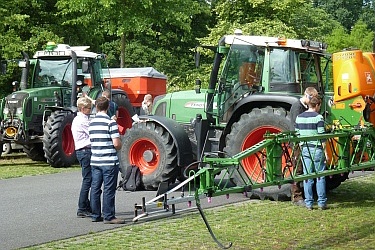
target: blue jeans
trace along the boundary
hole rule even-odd
[[[103,219],[109,221],[115,218],[115,196],[117,184],[119,169],[119,165],[113,165],[111,166],[92,166],[92,173],[91,196],[92,219],[96,219],[100,218],[102,214],[101,211],[103,211]],[[103,185],[103,209],[101,209],[101,203],[102,183]]]
[[[90,202],[89,199],[89,193],[91,185],[92,179],[90,162],[91,156],[91,151],[92,150],[88,149],[86,150],[82,150],[76,151],[76,155],[79,162],[81,166],[82,172],[82,182],[81,187],[78,204],[78,212],[91,212]]]
[[[302,151],[303,163],[303,174],[309,174],[314,172],[319,173],[325,169],[325,155],[323,149],[319,148],[311,147],[303,147]],[[325,177],[319,177],[316,181],[316,189],[318,197],[318,206],[321,207],[326,206],[327,199],[326,196],[326,186]],[[313,193],[313,188],[314,180],[310,179],[304,182],[304,187],[305,203],[307,207],[312,207],[314,202]]]

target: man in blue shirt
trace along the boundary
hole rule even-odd
[[[115,102],[111,101],[111,94],[109,90],[104,90],[102,94],[102,96],[106,97],[109,101],[109,107],[107,111],[108,116],[112,119],[116,121],[117,121],[119,111],[118,110],[118,106]]]
[[[109,107],[109,99],[103,96],[97,99],[95,103],[97,111],[95,118],[91,122],[89,128],[89,135],[91,143],[91,149],[92,153],[91,160],[92,175],[91,196],[92,221],[95,222],[102,221],[104,218],[104,223],[109,224],[122,224],[126,221],[115,217],[115,198],[116,188],[119,170],[119,162],[117,154],[117,150],[120,150],[122,145],[118,129],[117,123],[106,114]],[[103,209],[101,209],[101,202],[100,198],[102,191],[101,186],[103,185]],[[101,217],[101,211],[103,211],[103,217]]]

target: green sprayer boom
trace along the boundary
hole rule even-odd
[[[232,245],[224,246],[216,239],[204,215],[200,205],[200,200],[206,196],[209,200],[213,197],[233,193],[242,193],[250,197],[253,190],[271,186],[281,186],[287,184],[295,185],[296,182],[323,177],[331,178],[347,175],[351,172],[373,168],[375,164],[375,130],[372,124],[364,124],[360,126],[339,127],[325,134],[305,137],[299,136],[294,132],[285,132],[274,134],[266,134],[263,141],[233,156],[221,158],[205,155],[202,161],[193,163],[192,165],[198,164],[198,171],[187,170],[188,178],[176,187],[147,202],[143,200],[142,205],[136,205],[134,221],[151,214],[166,211],[176,213],[175,204],[183,202],[190,202],[195,200],[198,209],[212,237],[221,248],[227,248]],[[296,175],[296,166],[304,161],[299,153],[301,148],[310,141],[318,141],[325,142],[329,157],[326,163],[326,170],[307,174]],[[256,156],[257,160],[250,176],[243,168],[243,163],[249,156]],[[230,180],[235,173],[240,175],[242,179],[242,185],[233,186]],[[182,193],[181,197],[167,197],[173,192],[179,189],[186,190],[187,194]],[[148,213],[149,208],[164,208],[155,212]],[[138,216],[137,209],[141,209],[143,213]],[[310,150],[312,156],[315,150]]]

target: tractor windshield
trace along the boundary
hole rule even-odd
[[[221,79],[225,79],[225,81],[229,84],[235,83],[246,84],[250,86],[259,84],[263,66],[264,55],[264,51],[253,45],[236,44],[232,45],[227,57],[225,65],[222,74]]]
[[[72,59],[67,59],[63,60],[38,60],[37,64],[35,68],[34,77],[34,87],[62,86],[70,86],[71,88],[73,75],[72,72]]]
[[[225,59],[224,65],[220,79],[218,99],[219,107],[219,116],[227,112],[229,108],[246,94],[257,89],[260,85],[264,61],[264,49],[250,44],[243,43],[241,44],[233,44],[230,49]]]

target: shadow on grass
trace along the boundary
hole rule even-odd
[[[363,178],[357,178],[343,182],[339,187],[335,189],[330,191],[327,196],[329,203],[336,203],[337,207],[341,207],[345,208],[352,207],[375,207],[375,175],[373,175]]]
[[[325,249],[374,249],[370,248],[368,240],[373,238],[375,231],[375,226],[373,222],[367,222],[365,223],[361,223],[356,225],[352,225],[349,230],[345,230],[342,232],[335,235],[330,234],[326,237],[321,237],[315,240],[312,240],[310,244],[298,247],[298,249],[322,249],[322,247]]]

